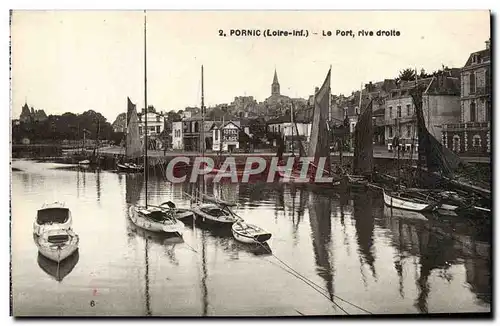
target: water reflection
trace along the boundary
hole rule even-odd
[[[387,209],[378,193],[356,191],[339,193],[311,189],[306,186],[258,183],[234,185],[207,182],[204,186],[208,192],[224,199],[238,201],[237,212],[248,221],[268,229],[274,235],[266,246],[242,244],[234,239],[229,229],[216,229],[194,223],[187,224],[182,239],[175,240],[135,227],[128,217],[128,206],[142,202],[145,194],[143,175],[87,171],[76,169],[55,169],[53,165],[22,162],[21,171],[12,172],[12,275],[14,314],[35,315],[57,314],[61,311],[69,315],[290,315],[300,311],[306,314],[336,314],[332,303],[299,280],[291,279],[282,268],[277,268],[273,254],[322,287],[326,296],[346,299],[375,313],[456,312],[459,306],[461,311],[491,311],[491,266],[490,229],[488,223]],[[74,225],[82,239],[79,256],[74,256],[58,266],[40,257],[35,260],[32,239],[33,215],[41,204],[63,198],[74,213]],[[153,204],[171,200],[181,207],[189,207],[191,194],[202,184],[169,184],[160,176],[151,175],[148,193]],[[98,306],[90,307],[87,300],[94,287],[99,289]],[[57,289],[47,285],[58,280]]]
[[[311,192],[309,196],[309,214],[314,254],[317,267],[317,273],[325,282],[329,297],[333,302],[334,296],[334,287],[333,276],[334,272],[332,268],[330,255],[331,251],[331,199],[328,197],[319,195]]]
[[[375,225],[373,216],[372,195],[366,192],[353,193],[353,203],[355,224],[358,246],[360,254],[361,264],[367,264],[372,272],[372,276],[377,279],[374,262],[375,262],[373,243],[373,234]]]
[[[42,255],[43,254],[38,253],[37,262],[39,266],[42,270],[53,278],[60,283],[68,274],[70,274],[78,262],[79,258],[79,254],[78,250],[70,256],[58,264],[58,263],[47,258]]]

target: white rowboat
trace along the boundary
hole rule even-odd
[[[397,208],[404,209],[412,211],[431,211],[435,209],[438,203],[431,201],[427,201],[417,198],[413,197],[405,192],[395,192],[387,193],[384,189],[383,193],[384,197],[384,201],[387,206]]]
[[[271,234],[265,230],[255,225],[245,223],[240,221],[232,224],[232,232],[235,239],[241,242],[246,243],[263,243],[271,238]]]

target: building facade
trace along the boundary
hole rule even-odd
[[[460,119],[459,123],[449,123],[443,125],[442,134],[442,141],[444,145],[455,152],[460,154],[481,155],[488,155],[491,151],[491,125],[492,113],[491,90],[491,61],[490,42],[488,39],[485,49],[477,52],[471,53],[465,65],[461,70],[461,80]]]
[[[172,122],[172,148],[175,150],[183,150],[184,148],[184,143],[183,130],[184,130],[182,121],[176,121]]]
[[[211,130],[212,132],[212,151],[222,151],[231,152],[240,148],[240,141],[239,137],[241,129],[235,122],[230,121],[224,124],[214,124]]]
[[[450,69],[446,68],[434,74],[432,77],[421,78],[416,81],[404,81],[400,83],[400,87],[391,91],[389,96],[385,101],[385,113],[386,131],[385,136],[387,147],[390,151],[394,149],[393,142],[395,135],[399,140],[399,145],[401,150],[409,150],[418,148],[418,134],[417,130],[415,106],[410,93],[418,83],[419,87],[425,90],[422,95],[422,108],[425,124],[428,130],[438,141],[442,141],[442,135],[443,125],[450,123],[457,123],[460,119],[460,74],[458,69]]]

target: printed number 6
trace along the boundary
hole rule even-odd
[[[90,306],[93,307],[95,306],[95,301],[93,300],[90,301]]]

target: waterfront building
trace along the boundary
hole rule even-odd
[[[443,124],[441,140],[446,147],[458,153],[476,155],[488,155],[491,151],[491,125],[492,113],[491,90],[491,63],[490,40],[487,40],[485,49],[471,53],[467,61],[460,72],[461,78],[460,118],[458,123],[449,123]]]
[[[443,124],[459,122],[460,116],[460,86],[459,70],[446,68],[434,74],[432,77],[420,78],[413,81],[400,81],[397,88],[390,91],[390,95],[385,100],[385,140],[389,151],[393,150],[393,140],[396,135],[399,139],[399,145],[401,150],[409,150],[418,148],[418,141],[416,121],[415,106],[410,92],[415,88],[416,84],[423,90],[422,99],[422,109],[426,126],[429,131],[436,139],[441,140],[441,132]]]

